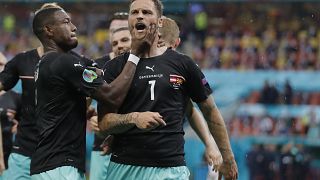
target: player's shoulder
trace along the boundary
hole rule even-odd
[[[55,52],[51,52],[46,55],[46,58],[58,61],[59,63],[59,61],[67,63],[71,60],[76,60],[80,59],[81,56],[77,54],[73,53],[67,53]]]
[[[22,95],[21,94],[13,90],[10,90],[6,92],[8,94],[12,97],[18,98]]]
[[[25,60],[25,59],[30,57],[33,58],[31,57],[36,57],[38,56],[37,51],[36,49],[31,49],[33,50],[24,51],[17,54],[16,54],[12,60],[15,61],[21,61]]]
[[[106,62],[110,60],[111,60],[110,55],[105,55],[103,56],[98,58],[93,61],[95,61],[98,62],[96,61]]]
[[[97,64],[98,64],[99,68],[103,68],[106,62],[110,61],[110,59],[111,59],[109,54],[107,55],[105,55],[94,60]]]
[[[178,51],[170,49],[168,49],[164,54],[165,57],[169,57],[166,59],[170,59],[177,62],[184,63],[193,62],[193,60],[187,55]]]

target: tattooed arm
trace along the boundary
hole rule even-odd
[[[153,112],[134,112],[126,114],[122,114],[110,113],[110,109],[108,107],[104,106],[98,106],[98,115],[99,127],[100,131],[104,134],[117,134],[122,133],[135,126],[140,129],[145,130],[151,130],[161,125],[166,125],[166,124],[159,113]]]
[[[229,138],[227,132],[226,126],[224,121],[216,105],[212,96],[211,96],[204,101],[198,104],[200,109],[204,116],[208,124],[209,129],[215,140],[222,155],[223,159],[223,163],[219,171],[228,179],[237,179],[238,174],[238,170],[237,167],[231,147]]]

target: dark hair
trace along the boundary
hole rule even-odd
[[[63,10],[62,8],[58,7],[52,7],[48,8],[44,8],[37,11],[36,12],[33,19],[32,26],[34,34],[38,37],[41,42],[41,36],[43,32],[43,29],[45,25],[53,23],[53,19],[52,17],[56,11]]]
[[[161,17],[163,14],[163,5],[161,1],[159,0],[151,0],[154,4],[159,17]],[[134,1],[136,0],[131,0],[130,6]]]

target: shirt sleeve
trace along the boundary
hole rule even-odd
[[[16,56],[6,64],[4,69],[0,74],[0,81],[4,87],[4,90],[7,91],[13,88],[17,83],[19,79],[18,66],[18,62],[19,58],[22,58],[22,54],[20,54]]]
[[[208,97],[212,92],[212,90],[208,82],[205,77],[205,76],[200,69],[194,62],[193,60],[186,56],[185,56],[187,59],[185,66],[186,66],[187,75],[186,84],[186,88],[187,92],[190,97],[194,102],[199,103],[207,99]]]
[[[124,68],[125,64],[126,63],[129,56],[129,53],[125,53],[124,55],[121,55],[115,58],[114,59],[107,62],[106,63],[104,66],[104,77],[103,75],[104,80],[108,83],[110,83],[121,73],[123,68]]]
[[[104,82],[103,78],[100,76],[95,72],[95,68],[91,66],[93,64],[88,63],[88,61],[89,60],[69,54],[68,54],[61,56],[58,62],[55,66],[55,69],[59,69],[60,72],[63,77],[67,83],[71,85],[75,90],[80,92],[86,96],[90,96],[95,92],[97,88],[101,86]]]

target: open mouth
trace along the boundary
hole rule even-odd
[[[144,31],[142,30],[146,29],[146,25],[143,23],[137,23],[135,26],[135,28],[139,31]]]

